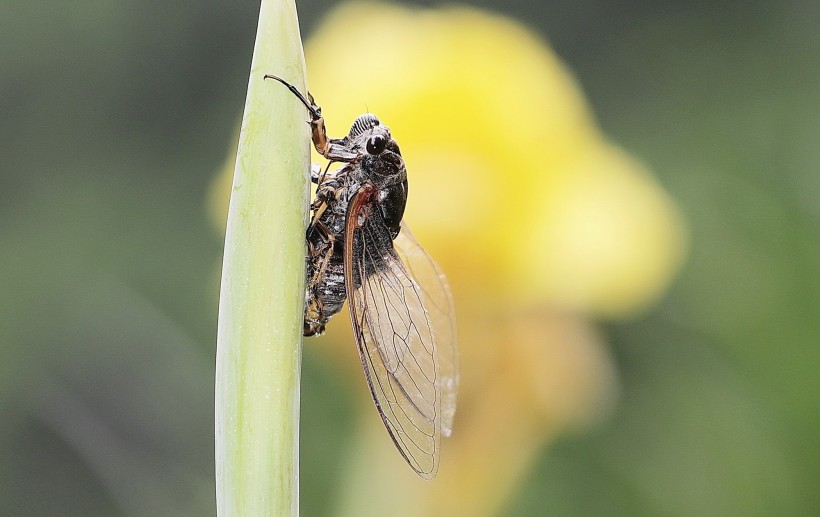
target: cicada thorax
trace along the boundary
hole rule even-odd
[[[314,204],[312,221],[307,232],[307,284],[304,335],[321,334],[329,318],[341,310],[346,297],[344,261],[345,225],[349,217],[366,218],[375,213],[381,221],[380,226],[386,228],[391,240],[398,235],[407,197],[406,169],[400,151],[387,126],[383,125],[375,115],[367,113],[358,117],[353,123],[347,137],[330,140],[331,147],[339,153],[355,157],[337,171],[318,177],[317,200]],[[352,199],[365,188],[369,190],[367,203],[358,205],[355,214],[350,214]]]

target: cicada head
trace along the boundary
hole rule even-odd
[[[361,151],[361,171],[363,178],[368,180],[376,187],[381,189],[404,182],[406,178],[405,165],[398,146],[388,127],[380,122],[376,116],[370,113],[365,113],[357,118],[354,122],[347,137],[353,146]]]

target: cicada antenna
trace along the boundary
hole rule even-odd
[[[313,103],[308,101],[295,86],[292,85],[283,79],[277,76],[270,74],[266,74],[263,79],[273,79],[283,84],[303,103],[310,113],[313,119],[316,120],[322,118],[321,109]]]

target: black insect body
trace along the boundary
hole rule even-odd
[[[345,138],[327,139],[322,112],[308,93],[308,100],[294,87],[276,76],[266,75],[288,87],[309,110],[314,148],[331,162],[343,162],[342,167],[332,172],[313,170],[311,178],[317,185],[316,196],[311,205],[312,218],[307,230],[307,270],[304,336],[321,335],[330,317],[339,312],[347,300],[357,346],[372,397],[387,430],[405,460],[423,478],[432,479],[437,471],[440,454],[440,437],[451,435],[458,386],[457,341],[454,309],[447,281],[436,264],[417,243],[402,220],[408,193],[407,171],[398,146],[387,127],[372,113],[357,117]]]
[[[406,201],[407,187],[406,172],[400,152],[387,127],[381,124],[374,115],[368,114],[359,117],[354,123],[346,139],[331,141],[348,149],[363,150],[364,156],[348,163],[337,171],[322,178],[317,173],[312,176],[318,184],[316,199],[312,205],[313,217],[307,233],[308,255],[308,285],[312,291],[307,294],[304,335],[309,336],[323,333],[328,319],[340,310],[346,298],[344,262],[345,234],[348,209],[354,196],[361,191],[365,196],[379,196],[371,200],[390,233],[390,240],[398,235]]]

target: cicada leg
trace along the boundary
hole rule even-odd
[[[320,106],[317,105],[312,95],[308,92],[307,100],[297,88],[278,76],[267,74],[263,79],[273,79],[283,84],[303,103],[310,113],[311,119],[309,123],[311,127],[311,138],[314,146],[317,152],[332,162],[336,161],[349,162],[355,159],[359,154],[348,148],[345,139],[328,139],[325,125]]]
[[[311,258],[314,266],[314,274],[310,281],[310,286],[316,286],[324,275],[333,253],[335,238],[324,223],[317,221],[313,226],[321,235],[325,239],[320,248],[314,250],[314,254]]]
[[[308,255],[313,273],[307,285],[307,298],[305,306],[303,336],[321,335],[324,331],[326,319],[324,316],[323,305],[318,295],[317,288],[326,272],[332,256],[335,242],[335,238],[325,224],[318,219],[327,206],[325,202],[317,212],[308,230],[308,234],[314,231],[318,233],[320,238],[320,244],[317,248],[308,239]]]

